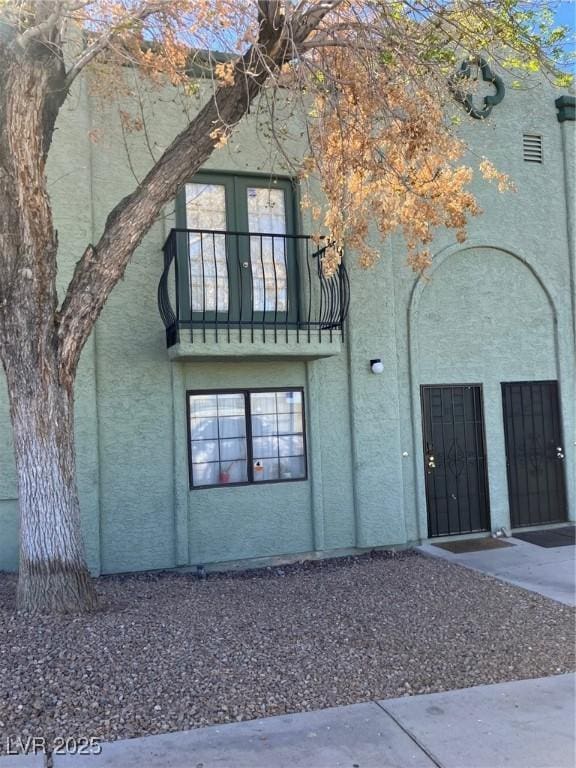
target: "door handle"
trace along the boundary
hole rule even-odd
[[[248,261],[244,261],[242,264],[242,266],[244,269],[248,269],[249,265],[249,263]]]
[[[563,450],[561,446],[557,446],[556,449],[556,458],[560,460],[561,460],[564,458],[564,454]]]

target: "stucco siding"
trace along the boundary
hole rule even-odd
[[[159,268],[159,228],[155,227],[130,266],[130,278],[120,284],[108,303],[98,324],[98,368],[97,391],[99,418],[101,490],[102,568],[104,572],[172,567],[176,565],[174,520],[173,471],[174,462],[171,371],[167,359],[162,329],[155,320],[156,313],[155,289]]]
[[[482,383],[483,401],[492,527],[508,526],[507,484],[501,383],[525,380],[551,380],[558,379],[555,313],[544,288],[526,265],[508,252],[485,248],[472,248],[457,252],[442,261],[422,293],[418,305],[413,307],[415,327],[415,344],[412,349],[414,374],[418,384],[449,384]]]
[[[433,264],[425,276],[417,276],[406,266],[406,248],[398,235],[383,243],[373,236],[382,257],[371,271],[359,269],[353,253],[345,254],[352,281],[350,311],[344,339],[321,358],[317,348],[306,352],[290,340],[288,352],[267,342],[208,345],[188,344],[180,358],[169,356],[155,295],[163,263],[162,246],[175,218],[171,204],[152,227],[108,301],[83,352],[76,389],[76,425],[79,489],[88,562],[93,573],[156,569],[382,546],[400,546],[427,538],[420,402],[421,384],[480,383],[483,387],[492,528],[509,525],[500,385],[503,381],[557,379],[560,385],[568,498],[571,520],[576,514],[576,418],[573,220],[568,196],[573,187],[574,122],[558,124],[554,102],[558,94],[549,83],[533,83],[522,91],[508,87],[505,98],[485,123],[462,116],[460,131],[470,147],[469,163],[486,155],[516,183],[517,192],[500,193],[477,174],[472,187],[485,213],[469,223],[467,243],[458,245],[452,231],[440,231],[432,244]],[[86,245],[97,240],[110,210],[133,187],[199,104],[195,99],[174,99],[168,88],[141,94],[148,133],[122,133],[117,106],[101,108],[79,82],[59,119],[49,166],[50,189],[60,241],[59,287],[62,292]],[[308,477],[305,481],[189,490],[186,390],[292,387],[305,389]],[[289,173],[259,127],[255,109],[224,148],[215,152],[206,166],[220,172]],[[5,383],[0,375],[0,570],[17,568],[17,495]],[[523,162],[522,132],[542,134],[544,163]],[[370,359],[383,360],[382,376],[370,372]],[[302,232],[311,231],[310,222],[303,215]],[[297,156],[300,149],[296,141],[287,150]]]
[[[190,518],[190,558],[192,563],[255,558],[273,555],[285,548],[285,554],[313,550],[311,503],[311,482],[302,481],[228,488],[195,489],[189,492],[188,506]],[[305,362],[270,362],[263,363],[248,362],[186,365],[182,367],[186,390],[231,389],[247,390],[261,388],[288,387],[304,387],[306,382]],[[185,419],[185,403],[175,403],[176,410],[180,408]],[[177,482],[189,484],[188,470],[185,476],[179,478]],[[187,443],[176,446],[179,451],[187,452]],[[306,412],[311,405],[305,401]]]

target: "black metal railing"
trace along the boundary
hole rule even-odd
[[[190,229],[172,229],[164,247],[164,268],[158,287],[158,306],[166,330],[167,346],[171,346],[180,340],[182,330],[188,332],[190,341],[207,340],[207,330],[214,329],[210,339],[231,341],[231,329],[239,329],[234,340],[249,340],[278,341],[281,334],[296,341],[332,340],[334,334],[343,334],[349,303],[349,281],[345,266],[342,262],[332,274],[326,274],[323,261],[331,245],[327,239],[298,235]]]

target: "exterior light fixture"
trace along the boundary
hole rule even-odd
[[[382,374],[384,370],[384,366],[380,358],[375,359],[370,359],[370,368],[372,373],[377,375]]]

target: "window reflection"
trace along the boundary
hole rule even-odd
[[[306,463],[302,391],[283,391],[189,394],[192,483],[194,487],[280,480],[301,479],[306,478]]]
[[[189,395],[192,477],[193,486],[222,485],[235,482],[244,482],[248,481],[245,405],[245,399],[242,393],[234,394]]]
[[[229,302],[229,288],[226,252],[226,235],[205,232],[189,233],[190,286],[191,300],[191,308],[193,312],[205,312],[212,311],[227,312]],[[226,231],[227,227],[225,186],[216,184],[191,183],[186,185],[186,214],[187,228],[193,229]]]
[[[286,220],[284,190],[278,189],[247,187],[247,199],[249,231],[280,236],[254,236],[250,238],[250,250],[252,274],[253,300],[253,311],[272,312],[287,312],[287,302],[286,242],[284,236],[286,232]]]

